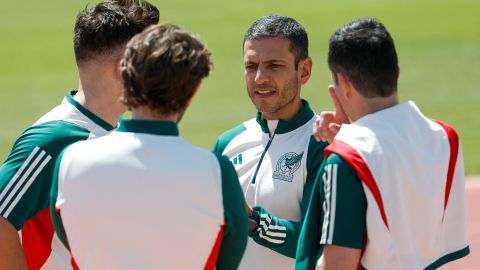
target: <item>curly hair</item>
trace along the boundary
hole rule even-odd
[[[87,8],[78,14],[74,30],[74,49],[76,61],[79,62],[91,59],[96,56],[109,53],[116,49],[125,45],[135,34],[139,33],[149,26],[158,23],[159,19],[159,12],[157,8],[146,1],[140,0],[113,0],[100,3],[91,8]]]
[[[166,24],[162,25],[151,26],[133,38],[127,45],[120,69],[124,90],[122,100],[124,104],[131,108],[146,106],[162,115],[169,115],[185,110],[188,102],[192,97],[201,80],[209,75],[211,67],[210,53],[204,44],[194,36],[175,25]]]

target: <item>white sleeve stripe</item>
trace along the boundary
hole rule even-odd
[[[7,218],[11,211],[12,207],[8,207],[10,211],[7,210],[4,214],[4,210],[11,201],[14,196],[24,183],[27,181],[27,188],[40,172],[48,161],[52,158],[48,155],[44,158],[46,152],[42,150],[32,163],[29,165],[27,170],[16,184],[12,190],[9,194],[0,207],[0,214],[3,214],[4,217]],[[32,171],[43,158],[44,162],[40,166],[34,173],[34,177],[29,177]],[[14,203],[15,204],[17,203],[25,191],[25,186],[23,190],[22,188],[23,193],[16,197]]]
[[[330,164],[325,166],[325,171],[322,177],[323,183],[323,187],[325,195],[325,200],[323,204],[322,205],[324,214],[323,217],[322,233],[321,234],[320,244],[325,244],[327,239],[327,229],[329,224],[330,218],[329,220],[330,214],[330,182],[329,180],[331,176],[331,166]]]
[[[281,244],[285,242],[285,240],[281,240],[273,239],[267,236],[263,235],[262,231],[260,229],[259,236],[262,238],[266,240],[271,243],[276,244]]]
[[[14,184],[17,179],[22,173],[23,171],[29,164],[31,160],[36,154],[40,148],[37,145],[27,158],[22,165],[17,171],[13,177],[10,180],[8,184],[5,188],[0,195],[0,202],[2,201],[6,194]]]
[[[269,217],[265,215],[262,215],[262,218],[260,220],[260,225],[269,225],[267,226],[271,229],[280,230],[286,230],[286,228],[285,226],[271,225],[270,223],[271,221]],[[264,218],[265,217],[267,218]]]
[[[333,237],[335,225],[336,202],[336,198],[337,180],[337,172],[338,164],[333,164],[333,169],[331,183],[331,194],[330,215],[329,230],[327,244],[332,244],[333,242]]]
[[[272,230],[286,231],[286,227],[284,226],[280,226],[272,225],[265,223],[262,219],[260,222],[260,226],[262,226],[263,227],[265,231]]]
[[[38,156],[35,159],[31,165],[30,163],[26,172],[25,172],[15,185],[11,192],[8,195],[0,207],[0,214],[1,212],[2,214],[6,207],[10,202],[12,198],[17,192],[26,180],[28,176],[29,176],[31,172],[36,166],[46,153],[42,150]]]
[[[4,216],[6,218],[8,217],[11,212],[18,202],[22,197],[26,191],[36,178],[38,175],[43,169],[47,163],[51,160],[51,156],[47,155],[47,156],[40,165],[35,172],[30,178],[27,183],[22,189],[18,196],[17,195],[15,199],[13,202],[7,210]]]
[[[274,232],[270,231],[266,231],[266,235],[274,237],[277,237],[286,238],[286,233]]]
[[[264,219],[269,223],[271,223],[271,221],[270,217],[266,214],[262,214],[261,217],[263,219]]]

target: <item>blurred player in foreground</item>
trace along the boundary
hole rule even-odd
[[[179,137],[177,125],[199,87],[202,79],[208,76],[211,64],[209,51],[198,39],[176,26],[167,24],[148,28],[129,42],[120,68],[124,87],[123,101],[132,111],[132,120],[121,119],[118,128],[104,137],[73,144],[62,153],[57,161],[52,192],[52,214],[55,227],[63,243],[69,246],[76,264],[81,269],[236,269],[246,246],[248,223],[244,200],[235,170],[227,158],[190,145]]]
[[[144,1],[126,0],[102,2],[79,13],[75,24],[74,35],[74,50],[79,76],[79,88],[67,94],[63,102],[41,118],[31,127],[26,130],[15,143],[9,156],[0,169],[0,269],[24,269],[26,265],[29,270],[46,269],[70,269],[70,255],[60,242],[52,226],[49,208],[49,195],[55,161],[59,153],[68,145],[77,141],[105,135],[116,126],[119,117],[125,112],[126,108],[119,100],[122,88],[118,70],[118,66],[127,42],[135,35],[150,25],[158,23],[159,13],[156,7]],[[20,245],[18,231],[20,232],[22,242]]]
[[[330,40],[328,59],[334,85],[328,87],[337,109],[336,114],[324,115],[324,138],[333,141],[326,149],[326,159],[316,180],[314,189],[300,238],[297,253],[296,269],[316,269],[318,260],[321,269],[380,269],[435,269],[448,262],[466,256],[469,252],[467,237],[464,195],[464,171],[462,153],[457,134],[448,124],[425,117],[412,100],[399,104],[397,90],[399,71],[397,56],[392,38],[384,26],[376,19],[360,19],[347,24],[335,32]],[[335,133],[339,123],[326,123],[330,121],[346,121],[350,117],[352,124],[342,124],[334,138],[328,136]]]

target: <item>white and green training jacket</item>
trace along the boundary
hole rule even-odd
[[[53,229],[49,209],[49,196],[55,162],[60,152],[68,145],[74,142],[107,134],[113,127],[76,102],[73,98],[74,92],[70,92],[61,104],[42,117],[31,127],[24,131],[15,143],[7,159],[0,168],[0,215],[9,221],[20,233],[28,269],[32,270],[41,269],[70,269],[70,258],[67,250],[63,247]]]
[[[69,245],[74,264],[80,269],[161,269],[180,270],[203,269],[236,269],[246,246],[248,229],[248,220],[243,196],[234,168],[226,157],[192,146],[179,137],[177,125],[169,121],[125,120],[121,119],[117,129],[104,137],[76,143],[68,147],[58,158],[52,187],[51,200],[52,218],[59,237],[65,245]]]
[[[227,156],[233,164],[237,172],[247,203],[260,213],[260,223],[256,231],[250,233],[250,237],[245,254],[239,269],[293,269],[296,249],[303,218],[307,207],[315,177],[323,160],[323,151],[327,144],[317,142],[312,135],[312,125],[317,116],[310,108],[307,102],[302,100],[303,108],[291,121],[271,120],[267,121],[262,119],[259,112],[256,118],[245,122],[233,129],[226,132],[217,140],[214,151]]]
[[[299,242],[295,270],[316,270],[317,260],[322,254],[324,245],[333,245],[362,250],[359,269],[379,269],[392,270],[415,269],[436,269],[449,262],[466,256],[470,251],[467,235],[465,197],[464,166],[461,145],[456,131],[447,124],[440,121],[427,118],[411,100],[364,116],[352,123],[343,125],[333,141],[325,150],[326,160],[323,164],[315,184]]]

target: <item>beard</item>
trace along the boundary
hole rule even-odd
[[[273,114],[280,111],[285,107],[294,101],[299,92],[299,88],[300,88],[297,76],[293,76],[283,87],[279,89],[272,86],[266,85],[258,85],[261,86],[267,86],[275,89],[275,100],[270,100],[272,101],[257,99],[255,96],[255,87],[253,91],[249,89],[250,98],[258,111],[263,114]]]

